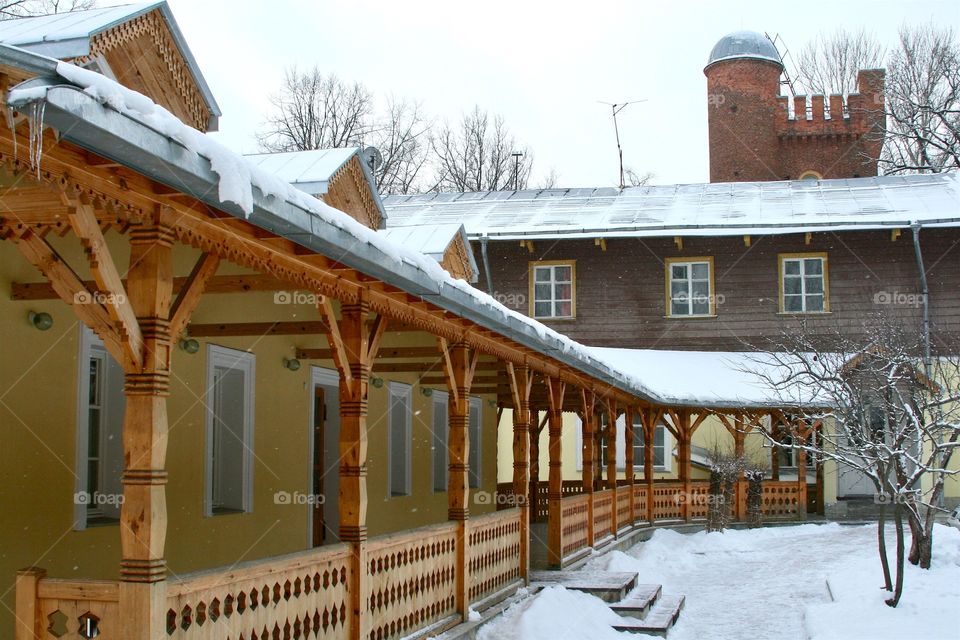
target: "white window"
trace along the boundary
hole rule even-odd
[[[653,462],[655,471],[670,471],[669,442],[669,436],[666,427],[661,423],[656,426],[653,441]],[[635,468],[643,468],[645,464],[645,441],[643,425],[639,419],[635,417],[634,426],[634,458]]]
[[[434,390],[432,397],[432,440],[431,444],[433,452],[433,491],[438,492],[445,492],[448,488],[448,472],[449,460],[448,437],[449,428],[448,419],[448,393]]]
[[[668,315],[683,317],[708,316],[715,314],[715,308],[712,288],[712,258],[681,260],[668,259],[666,265],[668,277]]]
[[[389,412],[388,449],[390,453],[388,460],[389,494],[393,496],[400,496],[411,495],[411,476],[412,462],[411,457],[412,419],[412,389],[410,385],[397,382],[390,382],[389,389]]]
[[[538,318],[573,318],[575,314],[575,294],[574,290],[575,274],[575,265],[571,262],[566,263],[534,263],[531,268],[532,274],[531,296],[533,317]]]
[[[92,524],[118,522],[123,489],[121,479],[124,463],[122,433],[125,405],[123,369],[106,350],[101,340],[84,325],[81,330],[78,380],[77,479],[75,495],[75,526],[80,529]]]
[[[782,290],[781,311],[788,313],[814,313],[827,311],[829,306],[827,291],[827,273],[825,256],[781,256],[781,286]]]
[[[251,353],[208,344],[207,356],[205,500],[204,509],[206,515],[252,511],[252,475],[255,367],[255,356]]]
[[[482,447],[482,399],[475,397],[471,397],[470,401],[469,424],[468,428],[469,434],[469,488],[480,488],[482,479]]]

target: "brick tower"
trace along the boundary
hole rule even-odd
[[[883,70],[861,70],[858,75],[859,93],[850,95],[845,106],[842,96],[797,96],[792,100],[780,94],[781,58],[773,42],[757,32],[741,31],[724,36],[714,47],[704,70],[707,80],[710,182],[790,180],[805,178],[843,178],[875,176],[883,128]]]

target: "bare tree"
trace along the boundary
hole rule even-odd
[[[891,53],[888,63],[886,96],[887,134],[880,161],[883,173],[939,172],[951,168],[960,167],[960,45],[953,30],[929,25],[901,29],[897,48]]]
[[[273,107],[257,137],[261,149],[268,152],[302,151],[329,148],[353,147],[370,145],[379,149],[383,159],[373,169],[380,193],[407,193],[416,190],[421,173],[426,164],[430,146],[428,140],[430,125],[419,102],[389,96],[380,108],[373,94],[360,82],[349,83],[333,75],[326,75],[316,66],[302,72],[294,66],[286,70],[281,89],[270,98]]]
[[[447,191],[490,191],[527,188],[532,166],[532,157],[528,148],[519,146],[500,115],[492,115],[476,106],[472,111],[464,115],[457,125],[444,124],[434,137],[432,145],[435,163],[434,190]]]
[[[905,518],[912,532],[911,562],[929,569],[932,550],[933,519],[946,477],[960,472],[949,467],[952,454],[960,444],[960,381],[960,360],[956,356],[939,358],[928,376],[921,371],[922,334],[889,313],[864,320],[863,331],[854,339],[849,332],[833,337],[839,348],[832,352],[820,351],[821,337],[812,338],[804,328],[787,337],[780,350],[759,355],[754,373],[769,386],[777,390],[785,402],[796,398],[799,389],[827,409],[817,417],[823,422],[818,437],[804,437],[794,424],[795,436],[787,445],[766,434],[772,446],[801,450],[837,464],[870,480],[879,504],[892,504],[897,533],[897,568],[895,584],[891,579],[887,558],[883,515],[878,523],[878,548],[886,589],[892,593],[886,604],[896,607],[902,593],[905,555],[903,524]],[[926,489],[921,481],[925,476],[931,480]]]
[[[90,9],[96,7],[96,0],[0,0],[0,20],[33,16],[53,14]]]
[[[883,49],[873,36],[863,29],[853,31],[840,27],[831,35],[819,35],[802,49],[797,57],[797,70],[795,79],[805,93],[826,95],[835,94],[847,95],[857,91],[857,75],[859,70],[882,67],[884,56]]]

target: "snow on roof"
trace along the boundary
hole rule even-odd
[[[793,402],[800,406],[817,405],[817,397],[810,391],[811,385],[781,385],[788,375],[799,355],[780,355],[758,352],[715,352],[586,347],[591,354],[617,368],[626,374],[642,380],[647,388],[667,404],[689,405],[693,404],[760,407],[765,406],[786,406]]]
[[[145,96],[89,70],[29,54],[45,64],[55,64],[59,79],[35,78],[9,90],[6,104],[20,110],[44,100],[44,113],[67,114],[71,127],[62,133],[67,141],[83,133],[83,123],[101,117],[87,141],[93,151],[112,158],[119,150],[97,148],[126,123],[136,123],[136,155],[130,164],[137,170],[163,162],[180,162],[195,167],[198,158],[205,158],[218,186],[216,206],[229,213],[239,209],[254,225],[283,218],[284,234],[309,247],[313,238],[326,243],[339,230],[353,240],[338,242],[339,260],[348,266],[354,262],[373,263],[386,270],[385,281],[408,290],[425,279],[432,284],[422,296],[443,308],[451,309],[527,346],[565,362],[598,379],[652,402],[742,407],[755,400],[759,406],[787,406],[783,401],[774,402],[768,393],[753,394],[746,383],[736,385],[719,375],[706,377],[697,373],[705,365],[698,361],[689,369],[680,366],[678,356],[655,356],[666,352],[649,352],[649,367],[637,366],[642,359],[635,350],[589,348],[527,316],[508,307],[462,280],[454,279],[431,258],[370,229],[350,217],[284,181],[183,122]],[[0,43],[0,63],[19,63],[26,52]],[[164,145],[151,146],[143,128],[162,136]],[[662,384],[668,370],[676,371],[669,377],[682,386],[672,390]],[[291,205],[300,213],[295,219],[282,208]],[[94,100],[103,107],[95,111],[87,100]],[[208,187],[201,198],[213,199]],[[169,167],[164,172],[168,180],[172,174]],[[31,122],[34,128],[43,124]]]
[[[960,227],[960,180],[956,171],[948,173],[844,179],[644,186],[623,189],[600,188],[451,193],[390,196],[384,199],[390,226],[462,222],[471,238],[483,236],[506,240],[527,238],[626,237],[685,235],[731,235],[905,227],[918,223]]]
[[[361,152],[358,147],[274,153],[250,154],[244,155],[249,161],[312,195],[321,195],[326,193],[331,179],[351,158]]]
[[[446,252],[451,243],[459,236],[463,239],[472,276],[471,282],[475,282],[479,275],[478,267],[472,252],[469,248],[469,242],[462,224],[450,223],[446,224],[395,227],[379,230],[380,234],[392,241],[429,256],[442,263]]]
[[[91,38],[95,35],[157,9],[163,14],[171,34],[214,118],[223,115],[186,42],[166,1],[159,1],[106,7],[0,21],[0,42],[43,55],[59,59],[67,59],[90,55]]]
[[[85,39],[149,11],[165,3],[161,1],[135,4],[115,6],[29,17],[0,21],[0,42],[14,45],[29,49],[35,44]],[[85,52],[74,55],[85,55],[90,52],[88,47]]]

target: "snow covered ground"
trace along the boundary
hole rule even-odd
[[[585,569],[639,572],[638,583],[662,583],[664,594],[686,594],[686,605],[676,626],[669,633],[670,640],[774,639],[859,640],[960,639],[960,531],[937,525],[932,569],[928,572],[908,565],[903,599],[896,610],[883,605],[882,578],[875,549],[876,526],[842,526],[835,524],[814,524],[714,533],[681,534],[668,530],[658,530],[651,539],[624,552],[615,551],[591,560]],[[479,640],[606,640],[639,636],[614,632],[609,625],[619,619],[598,598],[552,586],[531,599],[515,605],[500,618],[480,629]]]

